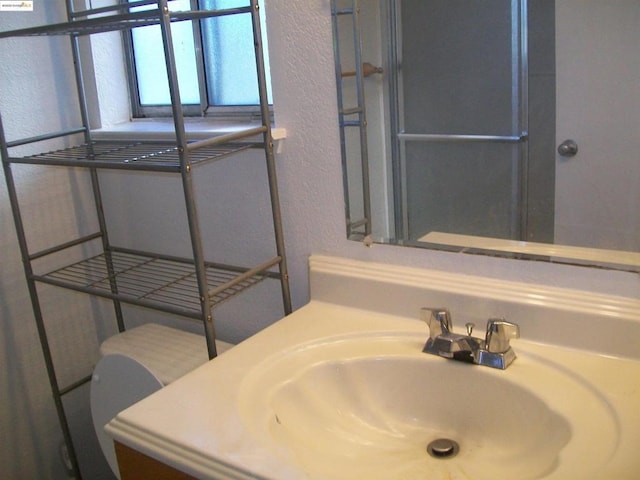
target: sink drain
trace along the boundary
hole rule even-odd
[[[453,440],[444,438],[440,438],[429,443],[427,447],[427,451],[432,457],[441,459],[451,458],[457,455],[459,451],[459,444]]]

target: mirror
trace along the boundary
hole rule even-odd
[[[366,238],[385,243],[554,261],[566,261],[640,271],[640,49],[640,0],[478,0],[331,0],[348,237],[358,240]]]

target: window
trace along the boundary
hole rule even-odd
[[[251,17],[249,13],[208,18],[199,23],[188,21],[172,23],[171,29],[176,57],[178,80],[185,115],[232,116],[245,116],[259,112],[259,100]],[[170,114],[170,99],[160,29],[159,25],[135,28],[124,40],[128,54],[128,68],[133,117],[165,116]],[[217,10],[248,6],[247,0],[174,0],[168,3],[171,11],[182,11],[197,7]],[[266,28],[262,13],[261,25],[269,101],[271,104],[271,90],[267,49]],[[142,6],[131,9],[135,11],[154,7]]]

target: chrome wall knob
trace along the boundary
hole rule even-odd
[[[567,157],[575,156],[578,151],[578,147],[577,143],[573,140],[567,139],[560,144],[557,149],[558,153],[562,156]]]

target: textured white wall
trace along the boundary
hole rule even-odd
[[[288,129],[283,152],[277,159],[287,249],[294,304],[297,308],[308,300],[307,258],[312,252],[531,282],[640,296],[640,279],[638,275],[379,245],[368,248],[345,239],[343,200],[328,0],[271,0],[267,9],[277,125]],[[5,439],[0,455],[3,477],[15,479],[66,478],[56,450],[61,436],[58,428],[33,321],[4,183],[0,178],[0,326],[0,429]],[[10,140],[75,123],[76,111],[68,85],[70,70],[65,55],[55,43],[33,39],[0,41],[0,107]],[[251,165],[260,163],[254,151],[238,159],[238,168],[219,175],[215,168],[197,178],[199,182],[222,182],[200,198],[206,241],[232,257],[244,246],[262,251],[270,247],[263,201],[264,187],[260,174],[254,174]],[[114,225],[112,236],[121,243],[136,242],[169,250],[181,250],[178,223],[182,213],[181,199],[174,186],[165,187],[166,178],[157,178],[155,184],[137,175],[127,179],[111,172],[102,176],[108,216]],[[90,208],[84,206],[88,196],[83,173],[57,169],[20,168],[18,175],[24,207],[33,226],[29,231],[39,246],[93,230]],[[110,317],[109,309],[82,296],[44,288],[47,318],[53,325],[51,339],[66,379],[88,372],[96,356],[95,347],[111,330],[102,324],[103,317]],[[222,306],[220,335],[229,340],[240,340],[282,315],[276,292],[265,286],[240,301]],[[63,14],[61,2],[44,2],[49,10],[0,15],[0,30],[58,20]],[[72,399],[71,418],[83,446],[91,435],[85,391]],[[217,211],[220,199],[245,191],[252,203],[238,205],[236,210]],[[148,198],[161,209],[143,209],[144,224],[138,220],[141,211],[131,208],[138,198]],[[98,479],[104,471],[99,461],[83,451],[82,458]],[[220,212],[231,224],[221,229],[214,221]],[[39,84],[53,82],[53,93],[43,94]],[[45,105],[44,109],[36,111],[30,105]],[[147,314],[135,313],[144,320]]]

